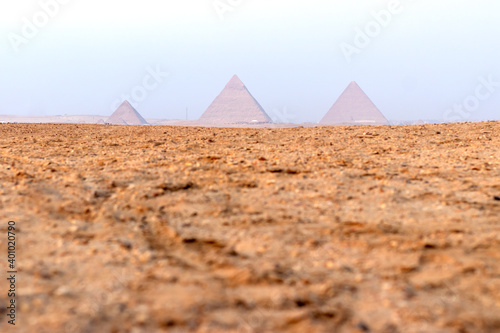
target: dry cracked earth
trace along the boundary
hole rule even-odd
[[[500,332],[500,122],[411,126],[261,129],[18,124],[0,124],[0,242],[2,266],[0,289],[0,332],[329,332]],[[18,310],[15,330],[7,322],[7,221],[14,220],[17,228]]]

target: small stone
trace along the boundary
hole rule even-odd
[[[357,327],[360,331],[365,332],[370,332],[370,330],[369,326],[365,323],[361,321],[361,322],[358,323]]]
[[[55,296],[69,296],[73,294],[72,290],[69,287],[65,286],[61,286],[55,290],[54,293]]]
[[[94,197],[97,198],[108,198],[112,196],[112,193],[110,191],[104,190],[97,190],[95,191],[94,192]]]
[[[67,229],[72,233],[77,233],[75,232],[79,231],[79,227],[75,225],[72,226]]]
[[[44,268],[35,272],[34,275],[35,277],[40,278],[47,280],[51,279],[52,277],[52,275],[50,271]]]
[[[143,324],[148,321],[149,316],[148,314],[149,310],[148,306],[144,305],[139,305],[136,309],[135,319],[139,324]]]
[[[150,250],[145,252],[140,254],[139,256],[139,260],[141,263],[145,263],[149,262],[152,259],[153,255]]]
[[[121,247],[127,250],[130,250],[132,248],[132,244],[129,240],[125,239],[122,239],[118,240],[118,241]]]

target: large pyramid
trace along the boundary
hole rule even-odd
[[[336,124],[341,125],[388,125],[389,122],[359,86],[353,80],[320,122],[320,124],[327,125],[332,125]]]
[[[214,124],[241,124],[264,123],[272,123],[271,119],[266,113],[260,105],[250,93],[240,79],[235,75],[228,83],[219,95],[215,99],[205,112],[199,119],[200,122]]]
[[[148,125],[147,121],[136,111],[128,101],[124,101],[110,117],[106,121],[106,123],[116,125]]]

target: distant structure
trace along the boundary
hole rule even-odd
[[[110,117],[106,121],[107,124],[118,125],[147,125],[148,123],[132,106],[128,101],[124,101]]]
[[[356,82],[352,81],[349,85],[320,122],[321,125],[389,125],[389,122],[374,104],[359,86]]]
[[[261,106],[249,92],[238,76],[234,75],[219,95],[215,99],[205,112],[199,119],[200,122],[210,124],[253,124],[272,123],[272,121]]]

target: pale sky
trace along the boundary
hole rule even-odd
[[[500,120],[500,45],[497,38],[500,27],[500,2],[492,0],[395,0],[389,1],[369,0],[309,1],[287,0],[34,0],[14,1],[0,0],[0,114],[32,115],[92,114],[109,115],[123,95],[129,95],[129,100],[145,118],[183,119],[187,107],[190,119],[198,119],[232,76],[237,74],[271,117],[281,121],[318,122],[351,81],[356,81],[390,121],[422,119],[472,121],[481,120]]]

